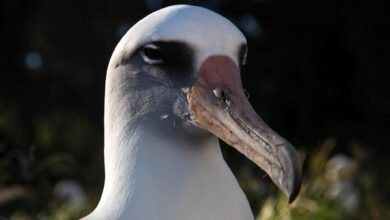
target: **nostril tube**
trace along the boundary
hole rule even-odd
[[[223,97],[223,90],[220,88],[215,88],[213,91],[213,92],[216,98],[217,97],[218,99],[222,99]]]
[[[215,88],[213,91],[214,94],[216,98],[225,103],[227,107],[228,108],[229,108],[231,103],[230,94],[230,90],[225,88]]]
[[[225,88],[215,88],[213,91],[214,95],[219,99],[221,99],[226,102],[230,100],[230,90]]]

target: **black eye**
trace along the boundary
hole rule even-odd
[[[247,59],[247,53],[245,53],[242,58],[241,61],[241,65],[244,66],[246,65]]]
[[[149,44],[145,45],[140,53],[145,62],[149,63],[150,64],[158,64],[163,63],[163,54],[161,50],[161,48],[154,44]]]
[[[247,56],[247,48],[246,44],[242,44],[239,50],[239,58],[242,66],[244,66],[246,64]]]

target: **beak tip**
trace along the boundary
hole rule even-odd
[[[287,163],[285,167],[288,167],[286,174],[285,182],[284,182],[280,185],[284,186],[284,191],[288,198],[288,203],[290,204],[295,201],[300,191],[302,183],[302,168],[301,161],[297,152],[292,146],[293,145],[289,144],[285,152],[287,156],[284,157]]]
[[[288,199],[288,203],[290,204],[295,201],[300,191],[301,186],[302,182],[302,175],[301,164],[297,152],[293,149],[291,145],[285,145],[289,147],[285,148],[284,154],[281,154],[284,162],[284,166],[286,169],[282,172],[276,172],[272,175],[274,180],[280,180],[278,181],[274,181],[279,188],[284,192]]]
[[[300,190],[300,185],[302,184],[298,184],[288,196],[288,203],[290,204],[294,202],[298,195]]]
[[[289,186],[291,187],[287,187],[286,191],[285,191],[288,198],[288,203],[290,204],[295,201],[300,191],[302,183],[301,173],[299,172],[298,172],[294,179],[292,183],[293,184]]]
[[[290,183],[292,183],[291,185],[287,183],[288,184],[279,185],[279,187],[281,190],[286,196],[289,204],[293,203],[297,197],[300,191],[301,186],[301,182],[300,179],[296,179],[296,181]]]

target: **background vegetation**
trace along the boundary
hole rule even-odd
[[[390,115],[389,20],[389,1],[356,1],[250,0],[170,1],[156,0],[132,1],[4,0],[0,3],[0,200],[0,216],[14,220],[45,219],[77,219],[92,210],[99,199],[103,182],[103,107],[105,70],[114,47],[125,32],[138,20],[156,9],[175,3],[195,4],[209,8],[227,17],[243,30],[249,41],[249,55],[247,65],[243,71],[243,81],[254,107],[264,120],[299,149],[304,160],[305,179],[301,195],[291,206],[257,167],[229,147],[223,147],[225,157],[247,194],[254,212],[261,219],[390,219],[389,134]]]

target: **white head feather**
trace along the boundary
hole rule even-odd
[[[226,55],[233,59],[239,65],[237,56],[239,48],[242,44],[246,44],[246,39],[239,29],[227,19],[212,11],[201,7],[185,5],[176,5],[161,9],[149,15],[134,25],[125,35],[121,40],[115,49],[112,57],[110,63],[118,56],[125,54],[130,54],[139,47],[145,44],[155,41],[181,41],[191,45],[194,50],[196,55],[195,60],[196,67],[199,67],[204,60],[211,55]]]

